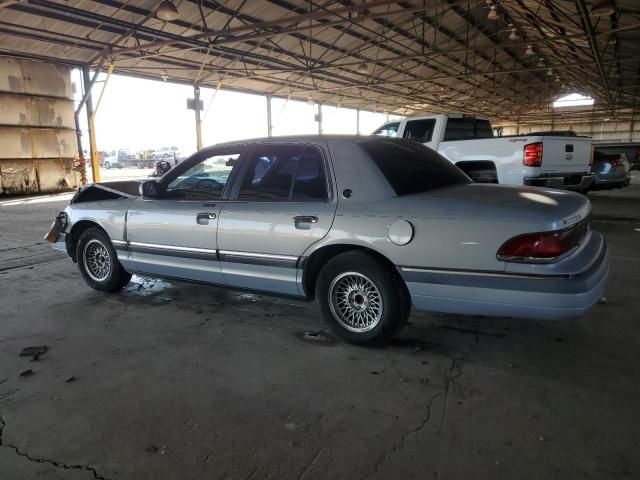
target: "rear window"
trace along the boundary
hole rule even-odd
[[[444,137],[444,141],[449,141],[473,139],[493,138],[493,131],[489,120],[483,119],[478,119],[473,117],[453,118],[449,117],[447,121],[445,133]]]
[[[380,170],[396,193],[400,196],[425,192],[452,185],[471,183],[470,179],[459,169],[433,150],[419,143],[404,141],[379,140],[361,143],[362,147]]]
[[[424,143],[430,142],[431,141],[436,122],[435,119],[424,119],[422,120],[412,120],[407,122],[403,136],[403,138],[410,139]]]

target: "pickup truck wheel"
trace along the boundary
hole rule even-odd
[[[320,272],[317,283],[317,292],[323,316],[334,332],[347,342],[360,345],[381,345],[387,343],[401,328],[407,320],[410,310],[410,300],[397,274],[374,257],[364,252],[354,251],[338,255],[329,261]]]
[[[111,166],[110,162],[106,162],[105,161],[104,166],[106,169],[110,169],[111,167]]]
[[[130,273],[126,272],[118,260],[116,252],[112,245],[110,240],[103,231],[97,228],[89,228],[81,234],[76,246],[76,256],[79,269],[87,284],[94,289],[112,292],[118,291],[128,284],[132,276]]]

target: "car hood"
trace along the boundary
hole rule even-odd
[[[583,220],[589,215],[591,208],[589,200],[583,195],[572,192],[552,189],[483,184],[464,184],[397,198],[404,212],[424,218],[443,218],[499,222],[524,223],[537,226],[541,230],[553,230],[566,228]]]

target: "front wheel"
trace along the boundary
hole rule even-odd
[[[105,169],[109,169],[111,168],[111,164],[109,162],[105,162],[104,165]]]
[[[112,292],[120,290],[129,283],[132,275],[124,270],[117,258],[116,252],[107,236],[101,229],[91,227],[81,234],[76,247],[76,256],[79,269],[87,284],[94,289]]]
[[[402,281],[398,274],[371,255],[361,251],[352,251],[336,256],[323,267],[318,278],[317,287],[317,294],[324,318],[335,333],[347,342],[360,345],[381,345],[387,343],[402,327],[406,322],[410,312],[410,300]]]

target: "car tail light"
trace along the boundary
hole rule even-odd
[[[524,157],[523,162],[525,166],[532,167],[540,167],[542,162],[543,148],[543,144],[540,142],[536,143],[528,144],[524,146]]]
[[[589,224],[586,220],[572,227],[564,230],[521,235],[513,238],[506,242],[498,251],[497,256],[499,260],[523,262],[550,261],[568,252],[579,245],[589,230]]]

